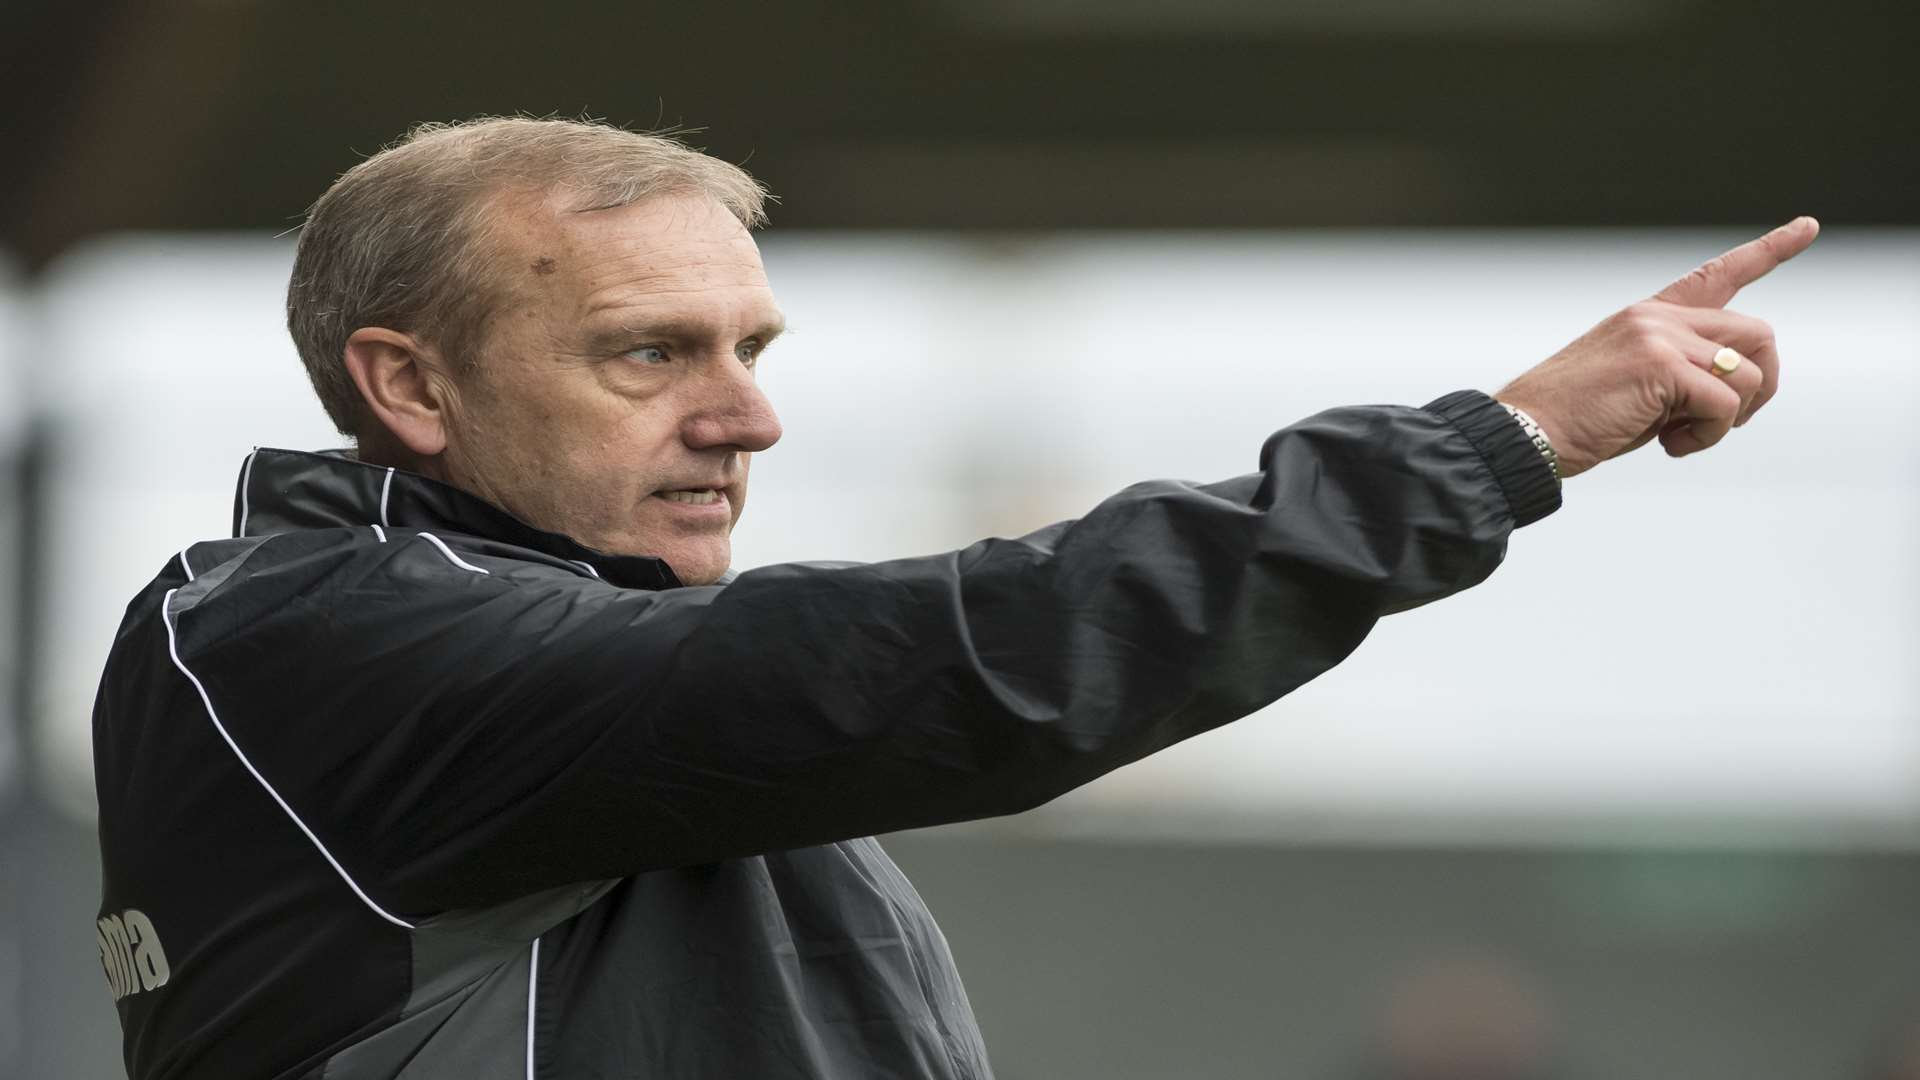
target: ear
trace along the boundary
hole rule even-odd
[[[374,420],[411,453],[423,459],[436,457],[447,447],[451,386],[437,367],[438,357],[410,335],[375,327],[362,327],[349,336],[344,352],[344,362]]]

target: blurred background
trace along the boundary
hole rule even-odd
[[[1777,402],[1715,452],[1675,463],[1650,449],[1571,482],[1562,512],[1515,536],[1506,567],[1473,592],[1387,620],[1347,663],[1270,709],[1015,818],[884,838],[946,928],[1002,1078],[1161,1077],[1369,1080],[1920,1078],[1920,427],[1919,7],[1853,0],[1291,0],[919,0],[696,4],[6,0],[0,7],[0,665],[9,684],[0,751],[0,1075],[58,1079],[120,1076],[118,1027],[94,952],[98,875],[89,739],[93,686],[125,600],[186,542],[227,533],[233,481],[250,446],[335,446],[280,322],[295,227],[330,179],[417,121],[519,111],[704,128],[689,140],[749,168],[781,196],[762,248],[793,329],[761,369],[788,433],[760,462],[736,562],[916,555],[1077,515],[1126,482],[1249,472],[1268,432],[1324,408],[1494,388],[1603,318],[1733,243],[1804,212],[1826,223],[1815,248],[1735,302],[1776,325],[1789,372]]]

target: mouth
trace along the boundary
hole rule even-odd
[[[687,487],[661,490],[652,493],[646,501],[662,503],[660,512],[691,527],[703,529],[721,527],[731,523],[735,511],[732,501],[732,493],[726,487]]]

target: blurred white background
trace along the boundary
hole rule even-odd
[[[1717,843],[1909,848],[1920,835],[1920,518],[1913,485],[1920,435],[1909,421],[1920,398],[1920,233],[1830,230],[1807,255],[1746,291],[1734,306],[1775,324],[1787,367],[1781,397],[1714,452],[1675,462],[1654,446],[1570,482],[1562,512],[1514,536],[1506,566],[1475,591],[1385,621],[1349,661],[1265,712],[1115,774],[1036,813],[980,827],[1078,835],[1451,843]],[[1077,515],[1127,482],[1159,476],[1209,480],[1250,470],[1268,433],[1326,407],[1374,402],[1416,405],[1463,386],[1491,391],[1610,313],[1745,237],[1731,232],[1399,232],[954,239],[953,235],[769,236],[763,251],[792,328],[761,369],[787,435],[757,461],[750,507],[735,537],[738,567],[801,559],[881,559],[943,549]],[[8,316],[10,380],[48,407],[57,443],[43,665],[40,744],[64,806],[92,813],[88,721],[96,678],[125,601],[186,542],[228,533],[234,476],[250,446],[336,446],[280,321],[291,240],[173,235],[96,241],[61,259]]]

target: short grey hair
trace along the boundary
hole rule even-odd
[[[371,419],[343,360],[347,339],[359,328],[377,326],[418,335],[462,368],[472,366],[502,292],[487,212],[503,195],[562,193],[572,211],[625,206],[655,195],[701,193],[714,198],[750,229],[765,223],[766,190],[741,168],[691,148],[668,134],[640,134],[599,122],[515,117],[485,117],[457,123],[424,123],[343,174],[311,207],[299,239],[287,297],[288,328],[326,413],[343,434],[357,438]]]

